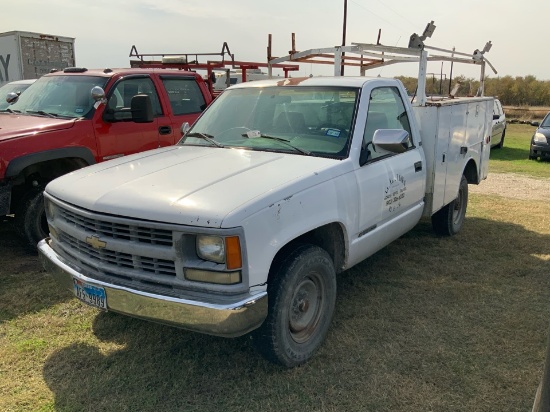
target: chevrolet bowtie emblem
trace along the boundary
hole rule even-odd
[[[106,247],[107,243],[103,241],[100,240],[99,237],[94,235],[86,238],[86,243],[93,247],[95,249],[102,249]]]

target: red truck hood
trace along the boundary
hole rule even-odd
[[[41,133],[58,130],[71,128],[77,119],[60,119],[38,116],[2,113],[4,114],[0,114],[0,141]]]

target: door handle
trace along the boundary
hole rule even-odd
[[[415,170],[415,172],[420,172],[422,169],[422,162],[420,161],[416,162],[415,162],[414,166]]]
[[[170,126],[161,126],[158,128],[159,134],[164,135],[166,135],[171,134],[172,130]]]

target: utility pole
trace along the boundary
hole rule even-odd
[[[346,46],[346,35],[347,15],[347,0],[344,0],[344,8],[343,25],[343,29],[342,46]],[[345,58],[344,60],[345,53],[342,53],[342,59],[341,72],[341,76],[344,76],[344,67]]]

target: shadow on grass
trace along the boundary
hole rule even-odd
[[[527,410],[531,405],[539,380],[550,308],[550,236],[529,231],[517,225],[469,217],[461,234],[450,238],[434,237],[429,223],[423,221],[415,229],[375,255],[340,275],[337,307],[330,334],[320,351],[307,365],[287,371],[263,360],[254,350],[248,337],[226,339],[197,334],[109,313],[98,313],[93,324],[93,334],[103,342],[111,342],[121,346],[108,352],[102,352],[99,347],[75,342],[55,352],[47,359],[43,371],[44,378],[55,397],[56,410],[81,411],[192,411],[369,410],[508,411]]]
[[[50,275],[45,272],[36,253],[29,252],[24,243],[14,230],[11,220],[4,218],[0,220],[0,322],[6,321],[28,313],[36,312],[55,304],[69,299],[66,293],[62,293],[54,282]]]

